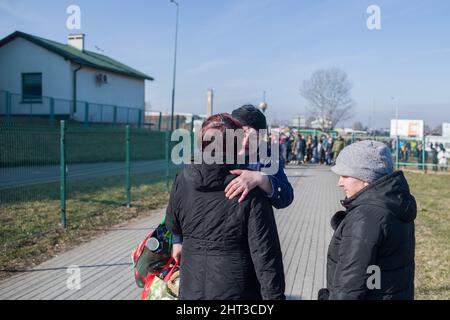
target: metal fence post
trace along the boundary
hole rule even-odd
[[[194,131],[194,118],[192,117],[190,129],[191,143],[191,155],[195,154],[194,153],[194,146],[195,142]]]
[[[65,155],[66,151],[65,142],[65,135],[66,131],[65,124],[64,120],[60,122],[60,214],[61,226],[65,229],[67,228],[66,215],[66,160]]]
[[[54,98],[50,98],[50,106],[49,121],[49,125],[52,127],[56,126],[55,125],[55,117]]]
[[[130,125],[126,125],[126,160],[125,158],[126,164],[126,172],[125,176],[126,180],[125,182],[126,186],[126,190],[127,204],[126,202],[127,208],[131,208],[131,188],[130,171],[131,167],[130,162],[130,150],[131,152],[130,145]]]
[[[7,90],[5,94],[6,110],[6,124],[7,126],[11,126],[11,93],[8,91]]]
[[[29,123],[32,127],[33,123],[33,104],[31,101],[29,105],[30,107],[29,119]],[[23,97],[22,98],[23,100]]]
[[[89,126],[89,103],[87,102],[85,102],[85,106],[84,119],[84,126],[87,127]]]
[[[158,127],[158,131],[161,131],[162,115],[162,112],[159,113]]]
[[[117,122],[117,106],[114,106],[113,113],[113,123],[116,124]]]
[[[171,191],[169,189],[169,132],[167,129],[165,132],[165,151],[166,169],[166,188],[167,192]]]
[[[399,138],[400,137],[396,136],[396,167],[398,171],[399,167],[399,153],[400,155],[399,150]]]
[[[427,171],[426,162],[426,149],[425,151],[426,145],[425,136],[423,136],[422,139],[422,170],[426,172]]]
[[[140,108],[138,111],[138,128],[141,128],[142,120],[142,111]]]

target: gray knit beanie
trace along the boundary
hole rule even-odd
[[[383,143],[371,140],[366,140],[364,141],[356,142],[344,148],[339,154],[336,160],[336,165],[332,167],[332,171],[341,176],[349,176],[366,182],[371,183],[386,175],[393,173],[394,167],[391,152],[387,146]]]

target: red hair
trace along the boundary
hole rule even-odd
[[[215,130],[219,131],[222,135],[223,139],[224,152],[226,152],[226,145],[225,141],[226,137],[226,129],[238,130],[243,128],[243,124],[238,120],[233,117],[228,113],[221,113],[219,114],[213,115],[206,119],[202,125],[201,134],[199,137],[200,141],[199,140],[199,145],[202,151],[206,148],[205,147],[214,142],[210,140],[204,140],[205,134],[206,136],[207,131],[211,130]]]

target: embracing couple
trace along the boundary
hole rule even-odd
[[[186,300],[206,299],[211,300],[233,300],[284,299],[285,282],[281,249],[272,206],[276,208],[285,208],[293,202],[293,190],[283,170],[283,165],[277,164],[278,169],[272,176],[263,172],[264,166],[259,160],[252,164],[249,145],[251,138],[258,138],[261,142],[265,137],[258,137],[259,131],[267,129],[266,118],[255,106],[245,105],[229,114],[225,113],[211,116],[203,124],[198,138],[199,150],[206,151],[214,141],[216,145],[215,152],[224,156],[224,162],[211,164],[191,162],[177,175],[173,184],[166,216],[166,224],[169,230],[173,232],[173,257],[181,262],[179,299]],[[244,132],[243,139],[233,139],[232,143],[225,142],[229,130]],[[230,157],[235,160],[243,151],[245,160],[242,165],[236,161],[227,161]],[[219,131],[224,141],[215,141],[212,136],[216,138]]]

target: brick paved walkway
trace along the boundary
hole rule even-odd
[[[135,286],[130,259],[131,251],[150,229],[156,226],[161,219],[163,212],[161,211],[148,218],[136,221],[124,227],[115,229],[93,241],[76,248],[44,263],[30,271],[19,274],[0,282],[0,299],[139,299],[141,290]],[[287,168],[286,172],[295,190],[295,200],[291,206],[282,210],[276,210],[276,216],[283,254],[286,278],[286,294],[289,299],[316,299],[318,289],[325,285],[325,274],[326,252],[332,231],[329,222],[331,215],[340,208],[339,200],[344,196],[336,187],[337,177],[327,167],[302,166]],[[73,265],[79,266],[81,273],[81,290],[68,290],[67,283],[70,276],[67,269]]]

